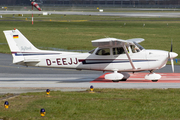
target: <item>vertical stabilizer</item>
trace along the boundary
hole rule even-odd
[[[34,52],[40,51],[30,42],[29,41],[19,30],[15,29],[16,30],[11,30],[3,31],[7,40],[8,44],[12,54],[13,58],[13,63],[18,63],[24,61],[24,58],[23,53]]]

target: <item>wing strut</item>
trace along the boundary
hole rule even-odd
[[[129,54],[126,48],[125,44],[123,44],[123,47],[128,58],[133,69],[136,69],[136,67],[135,67],[131,58],[129,55]]]

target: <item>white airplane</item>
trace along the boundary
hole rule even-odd
[[[162,75],[154,73],[154,69],[155,70],[165,67],[168,59],[171,59],[172,69],[174,73],[174,69],[173,58],[178,57],[178,53],[172,52],[172,43],[171,46],[171,52],[159,50],[145,50],[141,45],[137,44],[145,40],[140,38],[125,40],[113,38],[105,38],[92,41],[92,45],[97,47],[97,48],[87,53],[70,52],[58,51],[40,50],[35,47],[18,29],[3,31],[7,40],[9,46],[13,57],[13,63],[28,66],[46,67],[69,68],[80,70],[86,70],[109,71],[113,71],[110,73],[105,75],[105,79],[114,81],[115,83],[121,80],[125,81],[131,76],[127,72],[150,71],[150,73],[145,76],[145,79],[154,81],[158,81]]]

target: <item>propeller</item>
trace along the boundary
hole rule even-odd
[[[171,53],[173,48],[172,41],[171,39],[171,44],[170,55],[171,61],[172,71],[174,74],[174,65],[173,58],[171,58]]]
[[[177,57],[179,55],[177,53],[173,52],[172,53],[173,48],[172,39],[171,41],[171,48],[169,54],[169,59],[171,59],[172,72],[174,73],[174,63],[173,58]]]
[[[171,47],[170,52],[172,52],[173,45],[172,44],[172,39],[171,42]]]
[[[171,61],[172,71],[174,74],[174,62],[172,58]]]

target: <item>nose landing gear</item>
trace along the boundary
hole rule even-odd
[[[147,75],[145,77],[146,80],[151,80],[153,82],[157,82],[161,77],[161,75],[159,74],[157,74],[152,71],[149,71],[151,72]]]

